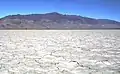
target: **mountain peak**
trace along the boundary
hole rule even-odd
[[[45,14],[54,15],[63,15],[57,12],[50,12],[52,13],[47,13]]]

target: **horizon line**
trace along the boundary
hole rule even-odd
[[[8,16],[12,15],[10,16],[15,15],[30,15],[34,14],[32,15],[36,14],[40,15],[38,14],[43,14],[56,13],[63,15],[71,15],[84,17],[88,18],[97,19],[95,20],[102,19],[111,20],[115,21],[120,22],[120,20],[108,18],[99,18],[87,16],[85,16],[78,14],[65,13],[59,12],[45,12],[41,13],[18,13],[8,14],[1,16],[0,15],[0,19],[4,18],[4,17]]]

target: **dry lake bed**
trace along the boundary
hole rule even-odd
[[[120,30],[0,30],[0,74],[120,74]]]

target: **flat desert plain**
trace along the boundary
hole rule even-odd
[[[120,74],[120,30],[0,30],[0,74]]]

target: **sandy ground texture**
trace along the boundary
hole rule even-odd
[[[1,30],[0,33],[0,74],[120,74],[120,31],[118,30],[8,30]]]

